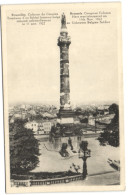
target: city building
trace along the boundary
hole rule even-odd
[[[109,106],[107,105],[102,106],[98,107],[97,111],[98,113],[98,115],[108,115],[109,113]]]
[[[25,124],[25,127],[28,129],[32,129],[35,135],[36,134],[49,135],[49,134],[51,130],[51,126],[52,126],[50,121],[38,120],[33,120],[35,121],[30,121]]]
[[[94,115],[90,115],[88,118],[88,124],[92,126],[95,126],[95,121],[96,123],[95,119],[96,118],[92,116]]]

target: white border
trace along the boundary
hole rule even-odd
[[[128,185],[129,187],[129,177],[127,173],[129,173],[129,157],[128,153],[129,141],[128,142],[129,136],[129,130],[128,117],[129,97],[129,91],[128,93],[129,85],[129,73],[128,75],[129,67],[128,69],[129,60],[128,55],[129,57],[129,20],[128,22],[129,16],[129,1],[127,0],[121,0],[122,4],[122,25],[123,31],[122,30],[123,45],[123,62],[124,68],[123,66],[124,78],[124,96],[125,104],[124,108],[125,128],[125,137],[126,149],[125,147],[126,153],[126,183],[127,185],[126,192],[120,192],[125,194],[125,193],[129,194]],[[4,162],[4,145],[3,120],[3,116],[2,93],[2,72],[0,67],[0,195],[6,194],[5,193],[5,181]],[[91,1],[77,1],[73,0],[69,1],[70,0],[57,1],[47,0],[49,1],[43,0],[36,0],[38,1],[32,0],[7,0],[1,0],[1,4],[25,4],[34,3],[58,3],[77,2],[98,2],[97,0]],[[104,1],[99,0],[99,2],[113,2],[108,0],[106,1],[102,0]],[[90,194],[88,193],[92,194],[92,192],[86,192],[86,193]],[[118,192],[113,192],[113,194],[117,193]],[[106,192],[107,194],[111,192]],[[112,1],[115,2],[115,1],[116,0]],[[95,192],[98,193],[100,192]]]

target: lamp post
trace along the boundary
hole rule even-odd
[[[85,179],[88,173],[87,172],[87,165],[86,161],[88,157],[91,157],[91,150],[90,150],[86,147],[88,147],[88,142],[86,141],[82,141],[80,145],[79,156],[79,158],[82,158],[83,162],[83,179]]]

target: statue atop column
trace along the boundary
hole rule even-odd
[[[64,13],[62,14],[61,23],[61,28],[67,28],[66,25],[66,17]]]

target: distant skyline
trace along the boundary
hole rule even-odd
[[[45,106],[43,105],[49,106],[53,106],[51,105],[58,107],[56,108],[60,107],[59,102],[52,102],[48,101],[50,102],[40,102],[42,103],[38,102],[39,103],[33,102],[19,102],[15,103],[17,102],[11,103],[8,105],[11,106],[24,105],[28,105],[41,106]],[[116,101],[112,102],[94,102],[84,103],[86,102],[72,104],[71,102],[71,105],[73,108],[75,107],[82,106],[96,106],[105,105],[109,105],[114,104],[114,103],[119,105],[119,102],[114,102]]]
[[[8,99],[9,103],[35,103],[44,104],[45,102],[49,104],[54,103],[59,105],[60,93],[60,54],[57,42],[60,32],[60,19],[53,20],[45,25],[31,26],[23,26],[17,23],[11,21],[7,21],[7,50],[8,62],[7,60],[8,68]],[[114,26],[115,16],[111,17],[111,24],[83,25],[72,24],[69,9],[65,11],[67,22],[71,22],[67,26],[69,35],[71,38],[71,44],[69,48],[70,84],[70,94],[71,104],[91,104],[105,102],[119,102],[118,95],[118,71],[117,40],[117,25]],[[62,15],[63,9],[57,14]]]

